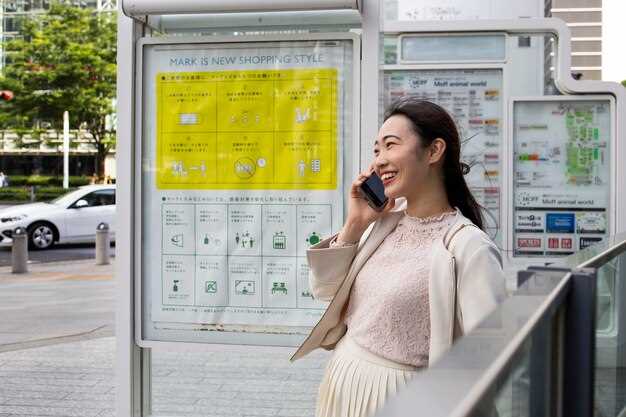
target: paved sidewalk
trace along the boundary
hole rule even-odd
[[[112,279],[114,267],[114,258],[111,258],[111,264],[97,266],[94,259],[57,262],[37,263],[28,263],[28,272],[24,274],[15,274],[11,273],[11,266],[0,267],[0,283],[13,280],[18,281],[26,279],[39,279],[46,278],[59,280],[68,279],[87,279],[91,278],[100,279]]]
[[[0,311],[4,320],[0,323],[0,417],[31,417],[54,416],[114,417],[115,398],[114,377],[115,341],[113,329],[114,295],[113,266],[95,266],[92,260],[31,265],[29,274],[12,275],[9,268],[0,268]],[[288,361],[294,348],[282,348],[208,345],[205,352],[172,352],[152,350],[152,411],[155,416],[213,417],[260,416],[313,417],[317,389],[328,354],[324,352],[317,352],[293,364]]]
[[[11,267],[0,267],[0,313],[4,320],[0,322],[0,351],[4,351],[97,336],[113,336],[115,290],[113,279],[113,265],[96,266],[93,260],[83,261],[37,264],[29,264],[29,272],[25,274],[11,274]]]
[[[155,416],[213,417],[262,416],[313,417],[316,394],[327,354],[319,352],[292,364],[287,360],[292,349],[272,348],[238,347],[233,351],[216,346],[208,352],[181,353],[153,351],[152,384],[153,402],[152,409]],[[115,404],[114,358],[115,338],[107,337],[92,340],[0,353],[0,417],[39,417],[46,416],[113,417]]]

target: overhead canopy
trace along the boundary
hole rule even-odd
[[[180,0],[176,1],[166,0],[122,0],[122,11],[128,16],[183,14],[217,13],[238,12],[262,12],[285,11],[324,10],[360,9],[359,0],[239,0],[220,0],[216,1],[200,0]]]

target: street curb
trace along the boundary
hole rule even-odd
[[[0,354],[2,353],[27,349],[31,349],[41,347],[58,344],[69,343],[106,337],[115,337],[115,333],[114,329],[107,325],[103,325],[96,328],[86,331],[55,336],[38,339],[33,339],[19,342],[0,345]]]
[[[27,273],[17,274],[12,273],[12,267],[8,266],[0,267],[0,281],[16,281],[30,279],[43,279],[47,280],[62,279],[82,279],[86,280],[109,279],[113,277],[115,268],[114,259],[109,265],[96,265],[94,259],[89,259],[85,260],[65,261],[39,263],[28,263],[29,270]]]

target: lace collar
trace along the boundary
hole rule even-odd
[[[403,220],[408,223],[413,224],[417,224],[426,225],[436,223],[440,223],[448,219],[448,217],[456,216],[458,214],[459,210],[456,208],[451,211],[444,212],[436,215],[424,217],[415,217],[408,214],[405,209],[403,213],[403,217],[401,221]]]

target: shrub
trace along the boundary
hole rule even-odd
[[[53,186],[62,187],[63,183],[63,177],[53,176],[31,175],[32,176],[10,175],[9,178],[9,186]],[[69,176],[69,187],[77,187],[90,184],[91,178],[87,176]]]
[[[51,185],[50,183],[54,177],[48,176],[32,175],[28,176],[14,175],[9,175],[9,186],[44,186]]]
[[[0,201],[5,202],[26,202],[30,201],[31,195],[31,186],[17,187],[10,186],[8,187],[0,188]],[[40,186],[38,187],[34,187],[35,201],[49,201],[54,199],[61,195],[68,193],[76,189],[76,187],[67,189],[60,187],[45,186],[45,187]]]
[[[21,187],[5,187],[0,189],[0,201],[7,202],[15,202],[30,201],[30,192],[28,189]]]
[[[90,177],[84,176],[69,176],[69,187],[77,187],[89,184],[91,180]],[[52,177],[48,184],[51,186],[62,187],[63,183],[63,177]]]
[[[35,186],[45,186],[52,185],[51,183],[54,179],[54,178],[50,176],[30,175],[27,180],[26,185]]]
[[[54,199],[61,195],[68,193],[76,189],[74,188],[65,189],[61,187],[38,187],[35,191],[36,201],[49,201]]]
[[[88,176],[70,176],[69,179],[69,186],[72,187],[77,187],[87,185],[89,185],[92,179]],[[62,178],[61,181],[62,183]]]
[[[29,177],[30,176],[13,175],[9,175],[8,180],[9,178],[9,185],[12,186],[25,186]]]

